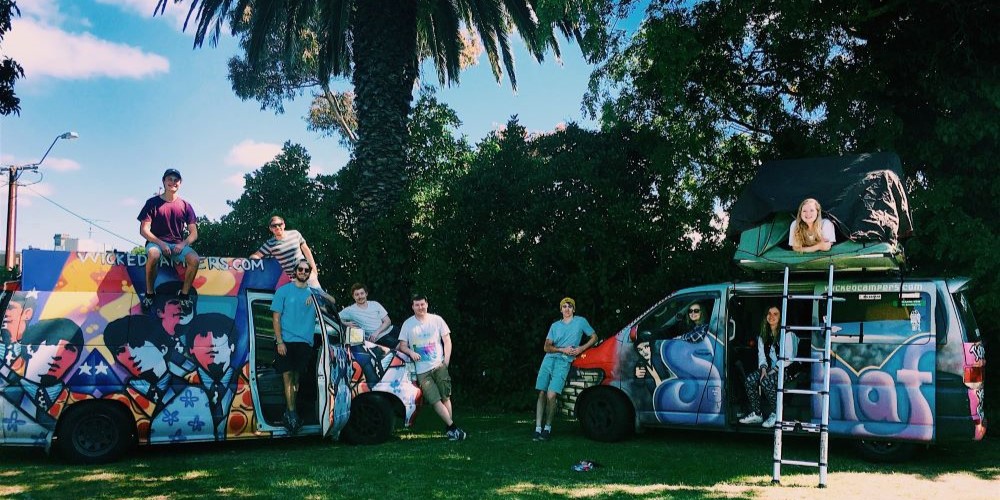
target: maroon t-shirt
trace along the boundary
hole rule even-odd
[[[189,224],[196,223],[196,215],[192,205],[185,200],[178,198],[171,202],[167,202],[159,195],[148,199],[137,218],[141,222],[151,222],[150,229],[153,235],[170,244],[176,244],[184,240],[184,231]]]

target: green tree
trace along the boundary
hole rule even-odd
[[[228,21],[236,33],[243,33],[248,65],[256,71],[278,54],[282,77],[311,75],[323,86],[333,77],[350,76],[354,86],[357,129],[354,153],[360,182],[356,185],[358,221],[366,228],[374,225],[380,213],[396,204],[407,181],[402,173],[409,161],[406,154],[408,123],[419,60],[429,58],[434,62],[440,83],[458,83],[462,51],[462,27],[476,32],[498,81],[505,72],[515,86],[513,57],[509,34],[516,31],[532,55],[539,59],[550,49],[558,53],[556,33],[583,39],[588,20],[604,2],[599,0],[490,0],[482,2],[457,2],[437,0],[382,0],[319,2],[309,0],[262,1],[254,0],[192,0],[187,19],[195,24],[195,45],[200,47],[207,38],[218,37],[223,25]],[[162,12],[169,0],[159,0],[156,11]]]
[[[15,95],[14,87],[16,80],[24,77],[23,68],[14,60],[9,57],[4,57],[0,64],[0,115],[20,114],[20,99]],[[11,20],[13,16],[20,16],[20,12],[14,0],[0,0],[0,42],[3,37],[11,28]]]
[[[975,279],[975,307],[982,318],[1000,314],[1000,252],[994,243],[999,233],[994,215],[1000,208],[996,183],[983,181],[997,176],[994,159],[1000,151],[1000,84],[998,10],[991,2],[973,0],[901,2],[807,2],[787,0],[768,2],[708,1],[692,2],[652,1],[639,33],[612,49],[592,79],[587,105],[607,124],[626,124],[654,130],[675,148],[677,160],[702,165],[703,188],[715,194],[723,207],[728,207],[761,160],[887,150],[898,152],[905,168],[917,234],[905,244],[914,269],[926,274],[969,275]],[[988,352],[997,348],[1000,331],[995,324],[983,323]]]

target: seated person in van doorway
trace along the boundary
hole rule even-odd
[[[191,357],[195,360],[196,370],[188,376],[187,380],[190,384],[199,386],[207,396],[213,426],[217,440],[224,440],[229,434],[238,435],[248,430],[254,429],[252,403],[250,396],[246,363],[241,367],[236,366],[236,343],[232,335],[236,335],[233,319],[219,313],[198,314],[188,326],[185,336],[185,344]]]
[[[831,221],[822,217],[822,209],[818,201],[810,197],[801,202],[794,221],[790,224],[788,244],[795,252],[804,252],[829,251],[836,240],[834,225]]]
[[[22,338],[25,330],[33,315],[36,302],[37,292],[14,292],[4,313],[2,328],[0,334],[0,383],[11,374],[23,374],[23,362],[20,358],[22,347]],[[16,367],[15,360],[19,361]]]
[[[187,382],[182,378],[171,373],[168,369],[167,359],[173,350],[174,341],[161,330],[157,322],[147,316],[134,315],[117,319],[108,324],[103,335],[104,342],[119,364],[124,367],[128,375],[122,391],[106,395],[105,399],[115,400],[127,405],[135,417],[140,439],[145,440],[149,433],[152,420],[165,408],[172,408],[183,405],[173,401],[187,386]],[[168,434],[159,436],[163,442],[169,439]],[[204,415],[211,418],[206,404]],[[137,334],[129,336],[129,330]]]
[[[25,369],[23,377],[15,377],[2,392],[4,398],[0,401],[6,408],[0,409],[6,424],[5,429],[9,437],[12,433],[39,431],[38,427],[48,431],[54,430],[57,418],[66,405],[79,400],[90,399],[89,395],[73,393],[63,380],[79,359],[83,343],[83,332],[76,323],[68,319],[58,318],[39,321],[25,329],[21,357],[24,361]],[[19,420],[16,410],[27,417],[28,421]],[[18,430],[20,425],[26,425],[25,429]]]
[[[275,363],[275,368],[283,377],[286,408],[284,423],[290,434],[296,433],[303,423],[296,411],[296,400],[298,392],[300,374],[307,369],[311,357],[316,320],[315,298],[308,286],[308,280],[312,271],[311,264],[301,259],[295,269],[295,280],[281,287],[275,292],[271,306],[274,332],[278,357]]]
[[[570,366],[574,358],[588,349],[598,340],[594,329],[584,317],[575,315],[575,300],[567,296],[559,302],[562,318],[551,325],[543,345],[544,357],[537,376],[535,388],[539,392],[536,407],[536,425],[533,437],[534,441],[544,441],[550,439],[552,425],[556,404],[556,396],[563,391]],[[590,338],[582,345],[578,345],[584,333]],[[546,425],[542,425],[544,415]]]
[[[761,324],[760,333],[757,339],[758,357],[758,370],[748,374],[745,382],[747,394],[750,402],[751,412],[738,421],[742,424],[761,424],[766,428],[772,428],[776,423],[775,407],[777,392],[778,364],[778,356],[781,320],[781,310],[777,307],[772,305],[767,311]],[[798,337],[792,332],[785,332],[786,349],[791,353],[796,353],[798,345]],[[762,418],[761,391],[766,396],[771,412],[767,420]],[[789,380],[791,363],[785,361],[785,383]]]
[[[379,302],[368,300],[367,287],[361,283],[356,283],[351,286],[351,293],[355,303],[344,308],[340,313],[341,322],[346,326],[360,328],[364,331],[366,340],[388,347],[394,348],[398,342],[398,337],[389,337],[392,323],[386,310]]]

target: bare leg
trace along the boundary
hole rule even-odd
[[[451,426],[454,423],[451,417],[451,410],[441,401],[439,401],[433,404],[434,410],[447,426]]]
[[[284,388],[287,410],[294,412],[296,409],[296,402],[298,378],[298,374],[292,370],[287,372],[283,373]]]
[[[556,405],[556,399],[557,393],[553,392],[546,392],[546,425],[551,426],[553,419],[555,411]]]
[[[536,427],[541,427],[542,425],[543,418],[546,408],[546,402],[545,391],[539,391],[538,396],[536,407]]]
[[[159,262],[161,256],[161,252],[159,248],[151,248],[147,250],[147,258],[145,270],[146,280],[146,293],[151,295],[154,291],[155,279],[157,278]]]
[[[192,251],[185,257],[186,268],[184,282],[182,286],[181,293],[188,294],[198,271],[199,261],[199,257],[196,252]]]

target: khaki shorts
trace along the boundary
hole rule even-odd
[[[417,374],[417,380],[420,386],[426,403],[432,405],[440,401],[449,399],[452,391],[450,375],[446,365],[442,364],[428,372]]]

